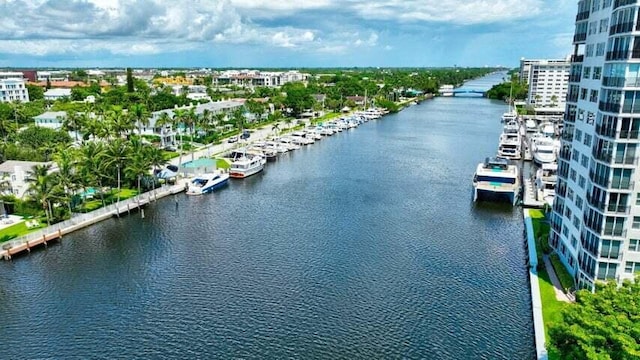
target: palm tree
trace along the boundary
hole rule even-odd
[[[125,168],[125,174],[130,178],[134,178],[137,180],[138,198],[138,208],[140,208],[141,183],[142,177],[147,174],[151,166],[150,162],[143,151],[135,151],[130,158]]]
[[[53,174],[54,183],[61,188],[65,195],[70,217],[72,214],[72,198],[77,186],[76,177],[76,171],[77,157],[74,149],[60,149],[55,153],[54,158],[58,166],[58,171]]]
[[[131,118],[127,116],[120,109],[116,109],[105,113],[105,119],[107,124],[109,124],[114,133],[116,137],[122,137],[123,134],[129,134],[134,128],[134,124]]]
[[[277,122],[273,124],[272,129],[272,130],[275,134],[275,136],[278,136],[278,133],[280,129],[279,126],[279,125]]]
[[[14,122],[6,118],[4,118],[0,117],[0,134],[2,134],[5,143],[7,143],[7,139],[9,135],[10,134],[15,132],[16,128],[16,126]]]
[[[129,109],[129,113],[128,113],[137,125],[140,137],[142,134],[142,128],[148,126],[150,122],[149,118],[149,114],[145,106],[141,104],[133,104]]]
[[[176,130],[177,132],[177,127],[179,123],[183,123],[184,119],[187,115],[185,114],[187,113],[185,109],[177,109],[175,110],[174,111],[174,115],[173,120],[176,126]],[[182,140],[183,132],[184,131],[180,131],[179,152],[179,162],[178,166],[181,167],[182,165],[183,142]]]
[[[78,135],[85,121],[85,117],[81,115],[74,111],[67,111],[66,116],[62,120],[62,128],[68,131],[73,131],[75,135],[75,141],[78,142]]]
[[[80,179],[84,188],[89,187],[99,187],[102,204],[105,205],[104,199],[104,195],[102,190],[106,165],[104,160],[105,158],[105,148],[102,142],[88,142],[81,147],[81,159],[79,163],[80,167]]]
[[[163,145],[167,145],[168,144],[164,143],[164,138],[166,134],[165,129],[167,124],[171,126],[171,130],[175,129],[174,121],[169,115],[167,112],[162,112],[155,122],[155,127],[160,130],[159,131]]]
[[[126,141],[121,138],[117,138],[110,142],[107,146],[104,153],[104,157],[105,163],[107,167],[113,169],[115,166],[117,173],[116,172],[117,193],[117,201],[120,202],[121,182],[121,174],[126,165],[126,161],[131,152],[129,145]]]
[[[54,199],[54,184],[49,173],[51,169],[51,164],[44,164],[42,165],[35,165],[27,174],[26,182],[29,183],[28,192],[29,196],[41,205],[45,213],[47,224],[50,225],[52,216],[51,209],[51,200]]]

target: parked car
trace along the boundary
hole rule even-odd
[[[234,137],[230,137],[227,141],[229,143],[234,143],[238,141],[238,137],[236,136],[232,136]]]
[[[240,136],[241,139],[248,139],[250,136],[250,132],[248,130],[244,130],[242,134]]]

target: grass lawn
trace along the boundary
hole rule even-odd
[[[311,123],[314,124],[325,121],[333,119],[341,116],[342,115],[341,113],[331,112],[332,113],[328,113],[322,116],[311,120]]]
[[[77,211],[85,213],[93,211],[102,207],[102,201],[99,195],[98,194],[91,200],[87,201],[82,205],[78,207]],[[120,201],[128,199],[137,195],[137,190],[124,188],[120,190]],[[109,205],[116,202],[118,199],[118,193],[116,189],[110,194],[105,194],[104,198],[106,204]]]
[[[21,222],[13,225],[0,230],[0,243],[19,237],[39,229],[46,226],[41,224],[39,225],[41,226],[30,229],[27,228],[25,220]]]
[[[163,154],[163,159],[168,161],[169,160],[179,156],[178,152],[175,152],[163,150],[162,156]]]
[[[549,359],[552,360],[560,359],[558,355],[553,352],[549,347],[550,339],[548,333],[549,328],[561,320],[561,314],[562,310],[572,305],[571,304],[556,300],[554,288],[549,278],[548,274],[544,269],[538,272],[541,295],[543,317],[545,330],[545,336],[547,345],[547,349],[549,352]]]
[[[574,280],[573,278],[562,263],[558,255],[555,252],[550,255],[550,259],[557,276],[563,288],[566,289],[574,287]]]
[[[217,168],[222,169],[229,169],[230,167],[229,161],[228,163],[227,160],[219,158],[220,159],[216,159],[216,162]]]

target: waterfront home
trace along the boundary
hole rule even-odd
[[[30,171],[37,165],[46,165],[52,163],[42,162],[18,161],[10,160],[0,164],[0,194],[5,195],[11,194],[19,198],[23,198],[27,191],[29,186],[27,180]]]
[[[44,127],[56,130],[62,129],[62,125],[67,114],[63,111],[49,111],[34,117],[35,125],[37,126]]]

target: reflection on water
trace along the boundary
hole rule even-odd
[[[208,196],[167,198],[147,208],[144,221],[137,215],[107,221],[64,238],[64,243],[11,262],[0,263],[0,329],[4,358],[286,358],[349,358],[526,359],[534,354],[520,210],[501,205],[472,202],[471,179],[477,163],[495,152],[504,104],[476,98],[440,98],[320,141],[269,164],[263,174],[241,181],[232,181],[228,188]]]

